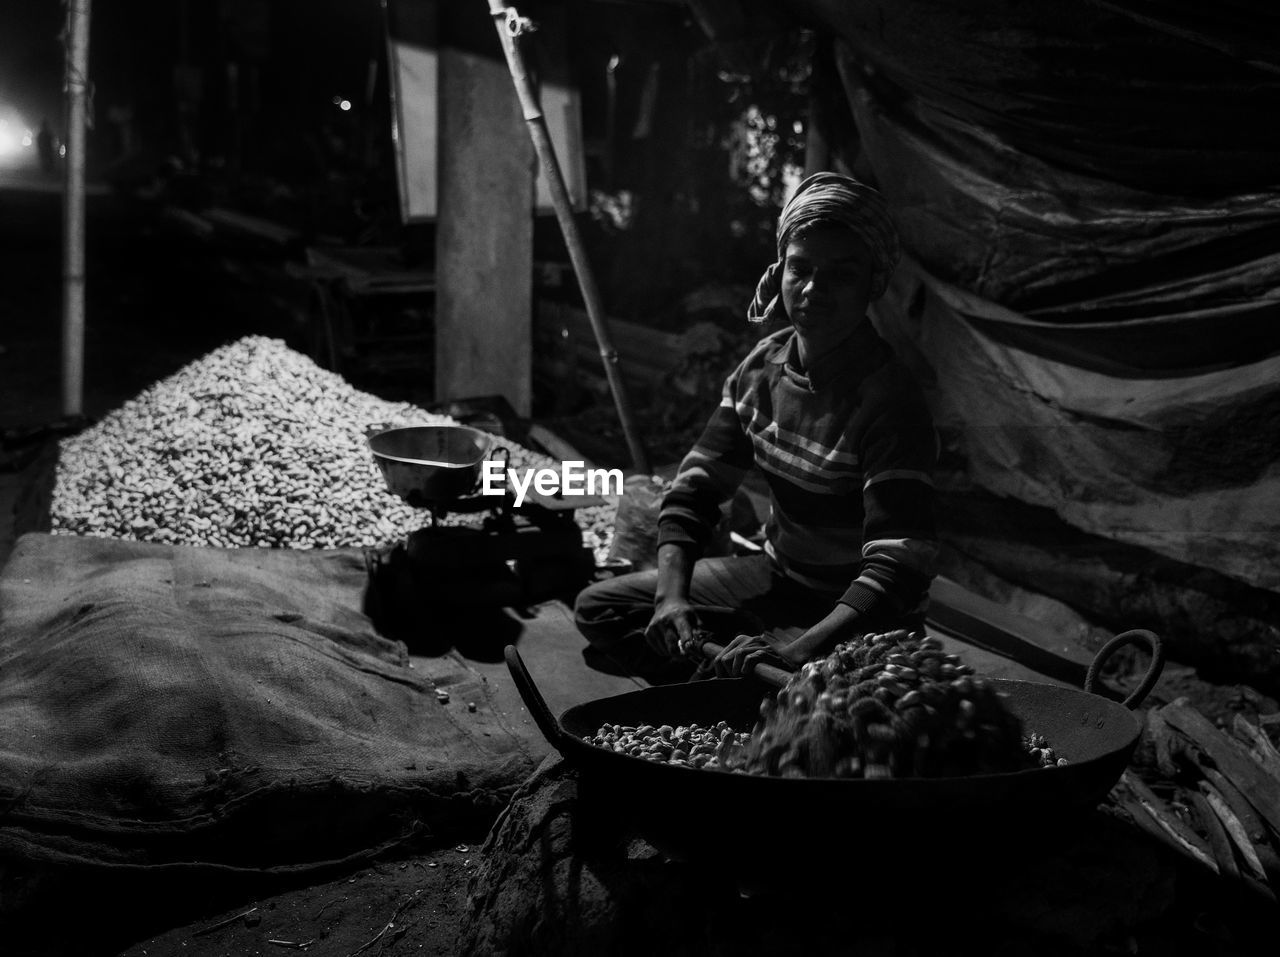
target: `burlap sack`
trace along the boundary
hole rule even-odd
[[[319,871],[425,835],[440,838],[486,826],[534,765],[531,757],[485,701],[475,713],[451,712],[411,668],[405,646],[377,634],[359,608],[366,577],[363,553],[201,549],[35,534],[22,538],[0,577],[0,875],[0,918],[13,917],[39,887],[73,877],[80,888],[109,890],[125,877],[165,875],[165,881]]]

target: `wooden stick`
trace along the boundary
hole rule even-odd
[[[384,927],[372,938],[351,953],[347,957],[357,957],[380,939],[389,931],[395,927],[395,923],[402,911],[417,899],[421,892],[420,888],[397,907]]]
[[[779,668],[775,666],[762,663],[758,663],[753,666],[753,673],[756,678],[767,684],[779,689],[783,688],[794,675],[790,672]],[[699,648],[707,660],[713,659],[723,651],[725,647],[710,641],[704,641]]]
[[[1209,837],[1209,844],[1221,876],[1233,882],[1238,882],[1242,876],[1235,859],[1232,843],[1226,831],[1205,796],[1198,791],[1189,795],[1192,805]]]
[[[1237,737],[1247,745],[1251,754],[1276,780],[1280,782],[1280,753],[1263,730],[1251,724],[1240,713],[1234,716],[1232,727]]]
[[[1182,740],[1175,736],[1172,730],[1162,716],[1159,708],[1152,708],[1147,712],[1146,723],[1146,732],[1154,747],[1156,764],[1162,775],[1171,779],[1177,777],[1178,771],[1175,755],[1184,750],[1180,745]]]
[[[635,422],[629,397],[618,368],[618,353],[613,346],[602,302],[581,234],[573,215],[572,204],[536,92],[528,75],[519,40],[525,21],[503,0],[487,0],[520,104],[552,201],[553,206],[596,340],[606,376],[635,470],[642,474],[651,474],[648,454]]]
[[[1214,768],[1206,764],[1200,764],[1199,769],[1205,778],[1219,793],[1225,800],[1237,818],[1242,824],[1251,843],[1265,845],[1268,841],[1268,834],[1266,826],[1248,801],[1232,782]]]
[[[1272,887],[1280,888],[1280,856],[1273,847],[1266,825],[1257,814],[1249,802],[1233,783],[1214,768],[1202,764],[1199,769],[1204,776],[1215,788],[1241,823],[1258,859],[1262,866]]]
[[[1122,793],[1127,790],[1118,786],[1113,792],[1113,797],[1129,814],[1135,825],[1178,856],[1197,866],[1204,866],[1217,873],[1216,864],[1210,859],[1203,858],[1192,848],[1177,838],[1160,820],[1160,816],[1131,793]]]
[[[193,932],[192,936],[201,936],[212,932],[242,919],[259,910],[256,906],[243,912],[223,920],[208,927]]]
[[[1159,825],[1155,816],[1130,792],[1118,785],[1112,792],[1112,799],[1128,813],[1135,825],[1154,839],[1180,857],[1188,860],[1197,865],[1204,864],[1201,860],[1189,851],[1186,847],[1171,836],[1168,831]]]
[[[1258,813],[1276,832],[1280,834],[1280,781],[1273,777],[1239,745],[1216,729],[1202,714],[1189,706],[1170,704],[1161,709],[1166,721],[1198,745],[1221,773],[1232,781]]]
[[[1163,810],[1164,804],[1145,783],[1127,770],[1122,774],[1122,781],[1130,788],[1136,799],[1138,804],[1173,842],[1193,858],[1216,874],[1220,873],[1218,865],[1204,841],[1170,812]]]
[[[1267,881],[1268,876],[1260,860],[1243,824],[1230,808],[1222,795],[1207,781],[1200,781],[1199,788],[1207,806],[1217,818],[1226,834],[1239,851],[1244,862],[1259,880]]]

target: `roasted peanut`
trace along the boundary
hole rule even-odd
[[[396,543],[424,525],[423,514],[389,493],[364,440],[369,425],[448,424],[454,420],[358,391],[339,376],[320,367],[279,340],[251,336],[217,349],[151,386],[80,433],[62,440],[51,508],[52,532],[200,546],[297,548],[380,547]],[[601,563],[608,555],[616,504],[578,509],[584,544]],[[552,461],[503,438],[513,467],[546,466]],[[448,524],[480,524],[483,515],[445,516]]]

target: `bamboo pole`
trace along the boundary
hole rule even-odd
[[[65,416],[80,415],[83,410],[85,287],[85,150],[86,146],[90,9],[91,0],[67,0],[65,87],[67,120],[64,141],[66,149],[64,172],[62,251],[63,257],[62,346],[62,409]]]
[[[502,0],[487,0],[532,141],[548,186],[556,216],[563,234],[604,366],[605,372],[635,469],[645,475],[651,472],[648,456],[635,424],[628,396],[618,368],[618,354],[611,341],[600,297],[577,225],[563,177],[537,96],[530,82],[518,42],[519,36],[528,23]]]

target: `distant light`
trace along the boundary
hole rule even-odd
[[[339,102],[339,106],[342,111],[349,111],[352,105],[349,100],[344,99]]]
[[[335,95],[332,100],[333,105],[338,106],[343,102],[343,97]]]
[[[65,143],[64,145],[60,145],[59,150],[59,157],[66,157],[66,148]]]
[[[22,145],[25,147],[30,147],[33,143],[33,138],[31,133],[29,130],[24,132],[24,135],[22,141]]]

